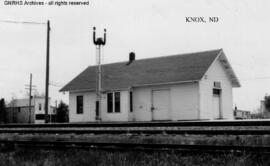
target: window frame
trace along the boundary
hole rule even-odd
[[[40,102],[38,105],[38,110],[41,111],[42,111],[42,104]]]
[[[111,114],[112,113],[121,113],[121,92],[119,91],[115,91],[117,92],[108,92],[107,95],[107,113]],[[111,95],[111,100],[109,100],[109,95]],[[116,96],[117,94],[117,98]]]
[[[129,102],[130,106],[129,104],[130,108],[130,112],[133,112],[133,92],[131,90],[129,93]]]
[[[121,93],[119,92],[115,92],[114,95],[114,112],[116,113],[120,113],[121,111]]]
[[[221,89],[221,82],[218,81],[214,81],[213,86],[213,87],[217,89]]]
[[[114,102],[113,97],[114,99],[113,95],[114,96],[112,92],[108,93],[107,94],[107,113],[113,113],[114,111],[114,103],[113,105]],[[110,98],[110,102],[109,100]]]
[[[83,103],[84,98],[83,95],[80,95],[76,96],[76,114],[83,114],[84,110],[83,109],[84,101]]]
[[[221,89],[213,88],[212,93],[214,95],[220,96],[221,94]]]
[[[43,114],[36,114],[35,116],[35,120],[45,120],[45,115]]]

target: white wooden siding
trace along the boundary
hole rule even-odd
[[[102,111],[101,115],[102,121],[128,121],[129,111],[129,92],[127,91],[120,91],[120,112],[118,113],[108,113],[107,110],[107,95],[104,95],[102,99]]]
[[[94,92],[82,92],[80,93],[76,92],[71,92],[69,96],[69,117],[70,122],[84,122],[95,121],[95,106],[96,96]],[[81,95],[82,97],[83,95],[83,113],[81,114],[77,114],[76,105],[76,97]]]
[[[95,114],[96,116],[95,107],[96,96],[95,92],[71,92],[69,96],[70,107],[69,118],[70,122],[91,122],[95,121]],[[129,99],[128,97],[129,93],[128,91],[121,91],[120,94],[121,101],[120,104],[120,113],[108,113],[107,110],[107,95],[105,94],[102,95],[101,117],[102,121],[128,121],[128,117]],[[83,97],[83,113],[81,114],[77,114],[76,105],[76,96],[80,96],[81,94]]]
[[[137,121],[150,121],[153,119],[152,116],[151,108],[152,104],[151,101],[151,96],[152,90],[165,89],[169,89],[170,91],[170,110],[171,114],[170,116],[170,120],[185,120],[190,119],[194,120],[199,118],[199,108],[198,83],[193,82],[195,83],[187,83],[175,85],[161,86],[146,87],[138,88],[134,88],[133,93],[133,103],[134,107],[133,111],[134,119]]]
[[[172,111],[172,120],[195,120],[199,118],[199,97],[198,83],[196,82],[192,83],[188,83],[176,85],[172,86],[171,91],[171,99],[172,107],[171,105]]]
[[[201,109],[200,115],[200,119],[213,119],[212,102],[213,102],[212,97],[213,99],[213,87],[214,81],[217,81],[221,83],[221,93],[220,98],[221,98],[220,102],[221,106],[221,115],[223,119],[233,119],[232,89],[232,84],[229,77],[225,71],[224,67],[223,66],[218,59],[210,66],[210,67],[203,78],[200,82],[200,111]]]

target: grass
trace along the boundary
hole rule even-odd
[[[156,152],[152,153],[140,152],[115,152],[73,149],[63,151],[43,150],[30,150],[17,148],[13,146],[0,146],[0,166],[71,166],[82,166],[86,165],[95,166],[176,166],[181,165],[216,166],[220,165],[231,166],[257,166],[270,165],[270,160],[269,155],[255,154],[243,154],[239,155],[233,154],[206,154],[192,153],[186,154],[178,152]],[[199,135],[147,135],[131,135],[127,134],[115,135],[103,134],[101,135],[85,134],[78,135],[74,134],[63,134],[59,135],[51,134],[0,134],[0,140],[25,140],[40,141],[44,140],[59,141],[79,141],[102,142],[153,143],[201,144],[216,145],[261,145],[270,146],[270,135],[264,135],[259,136],[253,135],[244,135],[240,136],[224,135],[211,136]]]
[[[17,150],[10,152],[0,152],[0,165],[11,166],[82,166],[86,165],[97,166],[179,166],[177,165],[184,166],[194,165],[197,166],[207,166],[211,165],[216,166],[220,165],[231,166],[255,166],[270,165],[270,161],[269,157],[257,154],[244,154],[240,155],[228,154],[190,154],[188,155],[180,153],[168,152],[156,152],[152,153],[138,152],[110,152],[102,151],[80,150],[55,151],[47,150],[38,150],[34,151],[26,150]]]

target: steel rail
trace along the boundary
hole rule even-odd
[[[71,148],[104,149],[112,149],[120,150],[118,149],[127,150],[140,150],[144,151],[147,150],[154,151],[158,150],[165,151],[189,151],[212,152],[228,152],[232,153],[236,152],[247,152],[266,153],[270,153],[270,146],[242,146],[220,145],[198,145],[176,144],[152,144],[130,143],[120,143],[98,142],[92,142],[70,141],[29,141],[7,140],[1,140],[0,143],[2,145],[9,145],[7,146],[13,145],[17,147],[31,147],[31,148],[35,147],[58,148]]]
[[[35,129],[0,129],[0,134],[9,133],[33,134],[72,134],[70,133],[79,134],[110,134],[114,135],[121,134],[149,134],[153,135],[156,134],[160,134],[167,135],[165,134],[172,135],[180,134],[199,135],[270,135],[270,130],[207,130],[202,130],[204,129],[198,130],[192,130],[194,129],[186,130],[172,130],[168,129],[164,130],[152,130],[146,129],[148,130],[139,129],[141,130],[134,129],[130,130],[122,129],[112,129],[114,130],[102,129],[93,130],[91,129],[89,130],[83,129]]]
[[[151,122],[99,122],[79,123],[62,123],[42,124],[4,124],[0,125],[0,128],[15,128],[19,127],[28,128],[39,127],[37,128],[56,127],[86,127],[172,127],[193,126],[209,126],[213,127],[218,126],[270,126],[270,121],[268,120],[257,120],[251,121],[239,120],[236,120],[232,121],[167,121],[155,122],[157,121]]]

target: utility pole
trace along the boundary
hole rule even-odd
[[[33,90],[37,90],[35,88],[36,86],[32,84],[32,73],[30,73],[30,81],[29,85],[24,85],[27,87],[24,89],[29,90],[29,123],[31,123],[31,106],[32,92]]]
[[[31,97],[32,93],[32,72],[30,75],[30,81],[29,94],[29,123],[31,123],[31,101],[32,95]]]
[[[47,24],[47,39],[46,56],[46,74],[45,91],[45,123],[48,123],[49,121],[48,111],[49,105],[48,106],[49,90],[49,66],[50,50],[50,30],[51,30],[50,26],[50,22],[48,19]]]
[[[49,47],[50,43],[49,45],[50,37],[50,22],[48,19],[47,24],[47,50],[46,67],[46,89],[45,87],[46,91],[45,104],[46,105],[45,112],[45,123],[47,119],[48,121],[48,118],[46,118],[48,114],[48,97],[49,93],[48,95],[49,88],[48,90],[49,78]],[[41,22],[25,21],[20,21],[4,20],[0,20],[0,22],[7,23],[16,24],[20,24],[37,25],[46,25],[46,23]],[[14,104],[12,109],[13,111],[11,112],[14,112]],[[30,93],[30,97],[31,99],[31,95]],[[31,104],[30,102],[29,104]]]
[[[101,55],[101,46],[106,44],[106,29],[104,29],[104,37],[103,39],[100,37],[96,39],[96,35],[95,32],[96,28],[94,26],[93,28],[93,42],[96,46],[97,50],[97,60],[96,77],[96,120],[101,120],[100,113],[101,115],[101,101],[102,97],[101,88]]]
[[[53,113],[56,113],[58,105],[58,103],[56,99],[55,102],[55,112]]]

